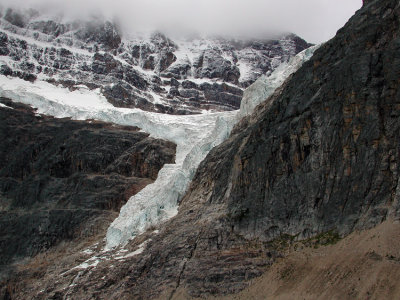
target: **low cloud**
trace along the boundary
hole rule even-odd
[[[69,14],[105,14],[108,18],[118,19],[123,28],[127,31],[139,31],[148,29],[171,30],[192,30],[203,33],[222,34],[258,35],[263,33],[280,32],[293,32],[310,42],[318,43],[333,37],[336,32],[361,6],[361,0],[306,0],[300,1],[294,0],[161,0],[47,0],[2,0],[3,5],[24,8],[32,7],[42,10],[61,10]]]

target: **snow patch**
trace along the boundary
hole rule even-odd
[[[100,260],[97,256],[95,256],[89,259],[77,266],[71,269],[71,270],[78,269],[86,269],[90,267],[95,267],[99,264]]]
[[[152,91],[148,93],[152,96],[152,97],[154,101],[152,102],[155,104],[161,104],[165,101],[163,101],[161,96],[157,94]]]
[[[65,45],[59,46],[55,43],[49,42],[40,41],[35,39],[28,36],[21,35],[11,32],[3,27],[5,26],[3,25],[2,24],[3,20],[0,20],[0,24],[2,28],[2,29],[8,36],[13,38],[16,39],[25,41],[29,44],[31,45],[35,45],[39,47],[45,48],[66,49],[75,54],[82,55],[90,57],[93,57],[94,53],[92,53],[87,50],[79,48],[70,47]]]
[[[1,103],[0,102],[0,107],[11,109],[13,109],[13,108]]]
[[[82,251],[82,253],[90,255],[94,253],[94,251],[90,249],[86,249]]]
[[[240,76],[239,81],[242,82],[243,82],[250,79],[250,75],[252,71],[252,67],[246,62],[244,60],[240,60],[237,66],[239,68]]]
[[[144,251],[145,247],[150,240],[148,240],[139,245],[138,249],[130,253],[126,254],[122,256],[113,257],[117,260],[123,260],[137,255],[142,253]],[[123,251],[126,252],[127,252],[127,250]],[[121,250],[120,252],[122,252]]]

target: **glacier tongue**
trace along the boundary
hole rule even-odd
[[[177,159],[177,164],[165,166],[159,173],[157,180],[154,184],[148,186],[131,198],[121,210],[119,217],[109,227],[107,235],[107,247],[111,248],[123,243],[150,227],[176,215],[178,207],[177,203],[183,196],[198,166],[212,148],[218,145],[227,139],[233,127],[240,118],[251,114],[257,105],[268,98],[290,75],[298,70],[304,62],[310,59],[314,52],[319,46],[314,46],[300,53],[279,67],[269,76],[263,76],[246,90],[242,102],[240,112],[221,113],[190,117],[194,122],[205,117],[202,124],[198,127],[199,131],[194,136],[190,134],[184,139],[171,139],[178,144]],[[186,148],[180,150],[180,147]],[[145,130],[149,130],[141,126]]]
[[[155,182],[147,186],[137,194],[131,197],[121,209],[120,214],[109,227],[107,234],[107,250],[127,243],[132,238],[150,228],[176,215],[179,201],[186,191],[190,182],[193,177],[198,166],[212,148],[223,142],[229,135],[233,127],[240,118],[251,114],[255,107],[270,96],[281,84],[307,60],[311,57],[317,45],[300,53],[289,61],[281,66],[268,77],[264,76],[258,80],[245,91],[240,111],[184,116],[157,114],[136,109],[117,108],[108,103],[99,91],[90,91],[86,89],[81,89],[71,92],[67,89],[55,86],[39,80],[33,84],[16,78],[11,79],[0,75],[0,97],[6,97],[16,101],[28,104],[38,109],[38,113],[60,117],[69,117],[79,120],[95,119],[122,125],[137,126],[154,137],[168,140],[177,144],[176,163],[166,165],[161,169]]]
[[[169,140],[177,144],[176,159],[176,164],[167,164],[160,171],[156,181],[142,190],[130,199],[122,208],[119,217],[111,224],[107,234],[107,248],[111,248],[120,244],[124,244],[131,238],[151,227],[177,214],[177,203],[183,195],[199,164],[211,149],[227,138],[235,122],[237,112],[208,113],[200,115],[181,116],[167,115],[148,112],[137,109],[115,108],[97,91],[82,89],[71,92],[67,89],[55,86],[48,83],[39,81],[33,84],[16,78],[10,79],[4,76],[0,76],[0,96],[9,98],[32,106],[38,109],[38,113],[60,117],[69,117],[80,120],[95,119],[122,125],[137,126],[154,137]]]
[[[173,165],[165,165],[160,171],[156,181],[152,184],[146,187],[137,194],[131,197],[129,200],[122,208],[119,216],[110,226],[107,233],[107,248],[111,248],[125,243],[132,238],[149,228],[176,215],[178,207],[178,202],[185,193],[190,182],[193,177],[198,166],[212,148],[224,141],[229,135],[233,127],[237,112],[221,113],[197,116],[193,120],[193,124],[198,130],[194,130],[184,139],[180,137],[177,152],[177,162]],[[190,129],[186,126],[185,131],[189,134]]]

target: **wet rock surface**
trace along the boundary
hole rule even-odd
[[[108,262],[102,263],[79,279],[79,283],[68,291],[79,299],[139,299],[159,297],[163,299],[179,298],[176,292],[183,287],[190,296],[220,295],[238,291],[247,286],[248,280],[261,275],[281,252],[281,245],[325,233],[334,237],[343,236],[357,229],[369,228],[390,217],[399,218],[399,148],[400,130],[399,107],[400,42],[398,38],[400,7],[397,0],[370,1],[338,32],[337,36],[317,50],[312,58],[250,116],[240,123],[226,142],[212,150],[200,166],[188,192],[181,202],[178,215],[164,225],[158,234],[145,235],[130,243],[130,247],[136,248],[144,239],[148,240],[145,251],[122,262],[113,262],[112,273]],[[34,294],[40,300],[56,292],[63,296],[62,284],[53,280],[40,285],[46,292]]]
[[[151,138],[136,127],[123,127],[97,121],[73,121],[69,119],[59,119],[43,116],[36,116],[30,107],[1,98],[0,102],[8,107],[0,107],[0,137],[2,141],[0,149],[0,269],[2,276],[7,276],[7,268],[14,262],[47,250],[62,241],[87,238],[96,234],[113,220],[121,207],[128,199],[157,178],[158,171],[167,163],[173,163],[175,159],[175,145],[170,142]]]
[[[95,15],[89,20],[66,21],[60,16],[54,15],[53,19],[48,16],[41,17],[40,12],[32,10],[20,11],[6,8],[6,12],[0,20],[0,74],[16,77],[33,82],[38,79],[61,85],[68,81],[68,88],[85,85],[91,89],[99,88],[108,101],[117,107],[139,108],[148,111],[172,114],[197,114],[205,110],[222,111],[238,109],[243,90],[261,75],[272,72],[277,66],[311,45],[293,34],[265,39],[236,40],[218,37],[195,37],[174,40],[159,32],[124,37],[117,25]],[[215,85],[212,94],[200,87],[204,83]],[[190,80],[194,83],[189,88],[184,84],[185,80]],[[123,86],[124,101],[119,97]],[[232,88],[226,89],[228,83]]]

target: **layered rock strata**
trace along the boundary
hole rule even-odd
[[[146,299],[150,298],[173,299],[233,293],[246,287],[249,280],[262,274],[283,252],[286,245],[292,242],[317,237],[333,241],[358,229],[370,228],[389,218],[399,219],[400,209],[399,199],[400,111],[399,84],[400,66],[399,31],[400,5],[397,0],[371,0],[366,3],[332,39],[320,47],[309,60],[251,114],[239,123],[228,140],[212,150],[200,166],[188,192],[181,202],[178,215],[162,226],[158,231],[144,233],[127,246],[136,252],[122,261],[105,261],[86,273],[61,276],[39,283],[29,293],[38,299],[72,296],[81,299]],[[17,297],[32,288],[15,282],[8,285]],[[73,286],[69,285],[75,278],[79,278]]]

